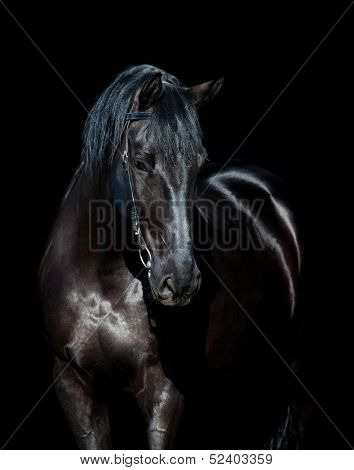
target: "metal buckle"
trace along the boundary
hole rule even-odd
[[[143,248],[139,247],[139,256],[142,263],[144,267],[150,271],[151,265],[151,258],[152,260],[151,254],[149,250],[146,245],[145,243]],[[142,255],[143,250],[144,252],[145,250],[148,255],[148,259],[149,260],[145,261]]]
[[[122,153],[122,158],[123,166],[126,172],[128,170],[128,166],[127,168],[128,162],[128,155],[127,150],[124,150],[123,155]]]

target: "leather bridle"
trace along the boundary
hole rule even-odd
[[[122,156],[123,166],[127,174],[132,204],[131,217],[133,228],[133,232],[138,244],[140,260],[145,268],[148,269],[148,275],[151,276],[151,265],[152,257],[141,231],[139,216],[136,203],[134,188],[131,171],[131,164],[129,160],[129,143],[128,132],[131,121],[151,119],[151,112],[131,112],[126,114],[123,132],[125,135],[125,139],[124,148]]]

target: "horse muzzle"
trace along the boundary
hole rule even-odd
[[[199,291],[201,283],[201,274],[195,263],[191,276],[179,276],[173,273],[166,274],[157,284],[152,273],[150,277],[150,283],[155,299],[165,306],[184,306],[188,304],[196,293]]]

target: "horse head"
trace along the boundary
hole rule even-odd
[[[125,203],[122,210],[127,219],[136,219],[134,227],[142,253],[142,261],[148,269],[151,289],[156,300],[167,306],[187,305],[201,285],[201,275],[194,258],[192,237],[193,223],[193,203],[198,173],[206,157],[206,151],[202,143],[202,133],[199,125],[197,108],[211,100],[218,92],[222,85],[222,79],[187,88],[173,76],[152,66],[138,66],[127,72],[125,77],[120,77],[118,84],[112,84],[110,91],[103,95],[95,117],[102,119],[103,113],[111,123],[120,119],[121,127],[118,140],[116,123],[112,125],[111,139],[118,144],[114,148],[114,157],[113,186],[119,189],[116,192],[117,198]],[[115,91],[118,87],[120,91],[115,102],[110,107]],[[133,214],[127,208],[133,201],[134,209]],[[111,108],[118,108],[120,99],[120,106],[115,115]],[[143,260],[147,253],[149,259]],[[121,98],[125,91],[126,98]],[[110,129],[105,129],[107,135]]]

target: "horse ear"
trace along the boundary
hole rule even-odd
[[[148,79],[139,93],[138,98],[138,107],[141,112],[148,109],[161,97],[162,93],[162,85],[161,74],[162,73],[158,72]]]
[[[203,106],[213,99],[220,90],[223,84],[224,80],[225,79],[221,78],[220,79],[207,82],[188,88],[189,91],[192,95],[194,99],[194,102],[197,107]]]

